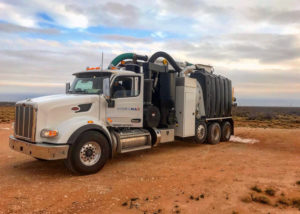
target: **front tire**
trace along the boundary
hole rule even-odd
[[[210,124],[208,128],[208,143],[211,144],[218,144],[220,142],[221,134],[221,129],[219,123],[215,122],[211,124]]]
[[[90,174],[95,173],[102,169],[109,157],[109,150],[110,148],[107,140],[105,136],[98,132],[94,131],[88,131],[83,134],[75,143],[70,146],[68,154],[68,158],[65,160],[65,164],[70,171],[77,174]]]
[[[207,126],[205,122],[203,121],[196,121],[195,134],[195,138],[194,138],[196,143],[198,144],[202,144],[205,143],[207,136]]]

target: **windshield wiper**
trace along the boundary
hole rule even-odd
[[[69,91],[69,93],[74,94],[88,94],[88,93],[85,89],[84,91],[82,90],[72,90],[74,91]]]

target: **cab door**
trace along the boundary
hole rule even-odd
[[[116,127],[143,127],[143,77],[140,75],[121,75],[116,77],[112,80],[110,89],[111,101],[112,105],[108,105],[106,109],[106,120],[111,126]]]

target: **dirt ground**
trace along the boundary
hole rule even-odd
[[[221,143],[217,145],[196,145],[189,142],[178,141],[173,143],[165,144],[150,150],[120,155],[109,161],[103,169],[97,174],[85,176],[75,176],[69,173],[64,166],[62,161],[38,161],[32,158],[10,150],[8,146],[8,137],[12,132],[10,124],[0,124],[0,213],[226,213],[232,214],[241,213],[300,213],[300,129],[292,129],[236,128],[236,136],[243,138],[252,138],[260,141],[254,144],[249,144],[233,142]]]

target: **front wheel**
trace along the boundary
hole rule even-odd
[[[65,164],[69,170],[70,170],[74,173],[83,174],[90,174],[98,172],[105,164],[109,157],[109,145],[107,140],[105,136],[98,132],[94,131],[88,131],[81,136],[73,145],[71,145],[68,153],[68,157],[65,161]]]
[[[207,126],[205,122],[203,121],[196,121],[195,134],[195,138],[194,138],[196,143],[199,144],[205,143],[207,136]]]

